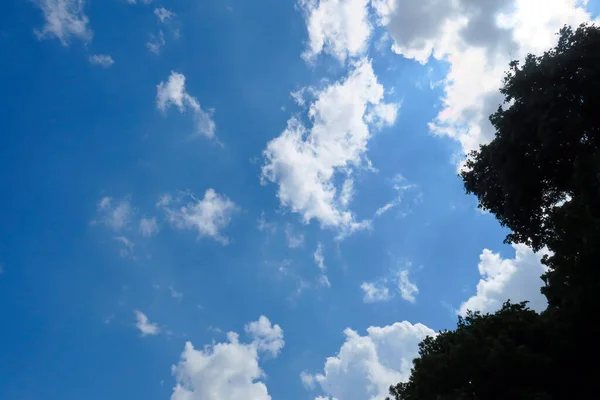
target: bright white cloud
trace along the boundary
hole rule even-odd
[[[152,217],[153,218],[142,218],[139,223],[139,230],[143,237],[150,237],[158,233],[159,229],[156,218]]]
[[[98,219],[93,222],[97,223],[100,222],[109,228],[115,231],[120,231],[128,226],[131,220],[133,211],[129,199],[125,198],[117,202],[116,202],[110,197],[104,197],[99,201],[97,206],[98,214]]]
[[[141,333],[141,336],[156,335],[160,334],[160,329],[157,324],[151,323],[146,315],[139,310],[135,310],[136,322],[136,326]]]
[[[175,16],[176,15],[172,11],[168,10],[163,7],[159,7],[154,10],[154,13],[158,19],[161,23],[164,23]]]
[[[171,106],[176,106],[182,114],[188,107],[193,111],[196,123],[198,133],[211,139],[215,139],[215,134],[216,126],[212,118],[212,110],[206,111],[202,109],[198,100],[187,92],[185,87],[186,77],[182,74],[172,71],[166,83],[161,81],[157,87],[157,92],[156,103],[159,110],[164,111]]]
[[[258,320],[250,323],[245,326],[245,331],[252,339],[258,350],[270,353],[272,357],[276,357],[284,346],[285,343],[283,339],[283,331],[279,325],[272,325],[269,319],[263,315]]]
[[[389,300],[394,296],[391,296],[389,289],[383,283],[375,282],[363,282],[360,287],[364,293],[363,300],[366,303],[372,303],[385,301]]]
[[[93,35],[92,31],[88,26],[89,20],[84,11],[85,5],[85,0],[33,0],[36,5],[42,10],[45,19],[45,23],[41,30],[34,30],[36,36],[40,39],[56,37],[63,46],[68,46],[72,37],[86,42],[91,40]]]
[[[485,248],[480,256],[479,271],[482,277],[477,286],[477,293],[460,305],[459,314],[465,315],[467,310],[479,311],[483,313],[494,312],[500,309],[503,303],[510,299],[513,302],[529,301],[529,308],[540,312],[547,308],[547,301],[540,291],[543,284],[541,276],[547,269],[541,262],[542,257],[549,253],[545,249],[535,254],[528,246],[517,244],[512,246],[515,250],[515,259],[504,259],[498,254]]]
[[[369,18],[368,0],[299,0],[299,4],[305,12],[306,22],[309,37],[308,46],[302,57],[309,61],[313,61],[319,53],[324,52],[336,58],[342,63],[349,57],[361,56],[367,50],[372,29]]]
[[[296,234],[293,230],[291,224],[287,224],[285,229],[285,233],[288,246],[289,247],[293,249],[302,247],[304,244],[304,235],[300,233]]]
[[[234,332],[228,332],[226,342],[213,344],[205,346],[201,349],[195,349],[191,342],[187,342],[178,365],[173,367],[173,372],[177,380],[170,400],[271,400],[265,383],[260,380],[266,377],[259,365],[259,352],[264,350],[273,356],[277,354],[283,345],[283,334],[278,325],[272,326],[269,320],[265,317],[261,317],[258,321],[248,324],[246,329],[254,339],[251,343],[243,343],[239,341],[239,335]]]
[[[565,24],[576,26],[585,21],[590,21],[590,15],[584,8],[586,1],[576,0],[488,0],[434,0],[412,1],[390,0],[372,0],[372,4],[379,18],[379,23],[387,28],[394,42],[393,49],[396,53],[425,63],[431,55],[437,59],[447,61],[450,67],[445,83],[442,109],[430,126],[434,133],[449,136],[460,142],[464,153],[477,148],[481,144],[492,140],[494,131],[487,117],[495,111],[503,99],[498,90],[511,59],[523,59],[527,53],[540,54],[556,43],[558,30]]]
[[[89,62],[93,65],[96,65],[104,68],[108,68],[114,64],[114,62],[113,58],[109,55],[98,54],[94,54],[88,58]]]
[[[383,104],[384,88],[378,82],[369,60],[362,59],[353,64],[349,76],[342,81],[334,83],[321,90],[315,90],[315,100],[309,107],[308,114],[313,126],[307,129],[298,118],[292,117],[282,134],[268,143],[264,153],[265,163],[262,169],[262,183],[269,181],[278,184],[278,195],[281,205],[301,214],[305,223],[309,223],[314,217],[323,227],[335,228],[345,233],[368,227],[371,221],[357,222],[352,212],[346,208],[348,196],[343,189],[337,188],[334,179],[338,175],[346,175],[355,168],[362,168],[369,163],[365,155],[373,127],[368,122],[365,115],[378,112],[376,106]]]
[[[190,201],[186,204],[181,205],[178,209],[172,206],[173,200],[167,205],[162,206],[167,216],[169,222],[179,229],[192,229],[197,231],[200,237],[210,237],[223,244],[228,244],[228,238],[220,232],[230,224],[232,216],[240,209],[229,199],[225,196],[217,193],[212,189],[208,189],[205,193],[203,199],[196,198],[193,194],[189,194]],[[177,203],[181,203],[180,199]]]
[[[419,291],[417,286],[409,280],[409,270],[403,270],[398,273],[398,289],[403,299],[404,299],[412,303],[416,302],[415,301],[415,296]]]
[[[313,376],[314,382],[318,383],[323,392],[329,397],[346,400],[384,400],[388,394],[389,385],[408,380],[412,366],[412,360],[418,356],[418,344],[427,336],[434,336],[435,332],[426,326],[418,323],[414,325],[406,321],[383,327],[368,327],[366,336],[361,336],[355,331],[349,328],[345,330],[346,340],[336,356],[327,358],[323,372]],[[310,388],[311,380],[305,372],[301,377],[303,381],[308,383]]]

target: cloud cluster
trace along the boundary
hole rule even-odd
[[[370,221],[357,221],[354,215],[347,207],[352,192],[350,183],[336,186],[336,177],[348,176],[353,169],[369,165],[366,157],[367,145],[377,122],[390,125],[395,121],[397,106],[383,102],[384,88],[377,80],[369,59],[360,59],[352,64],[349,74],[345,79],[331,84],[320,90],[313,89],[315,99],[307,110],[312,126],[307,128],[298,117],[293,117],[288,120],[287,128],[276,138],[270,141],[263,153],[265,162],[262,168],[262,182],[275,182],[278,186],[277,194],[281,205],[301,214],[305,224],[315,219],[324,227],[335,228],[345,233],[369,227]]]
[[[459,142],[464,154],[493,138],[493,129],[487,117],[500,105],[503,99],[498,91],[509,62],[513,59],[522,59],[529,53],[541,53],[556,43],[556,33],[565,24],[575,26],[592,19],[586,10],[587,0],[427,0],[419,1],[383,0],[299,0],[298,4],[304,10],[308,34],[308,45],[304,55],[305,59],[312,61],[321,53],[329,54],[343,63],[347,58],[359,57],[366,53],[369,47],[373,30],[371,14],[375,15],[375,23],[387,30],[387,37],[391,38],[393,52],[425,64],[431,57],[449,63],[449,73],[443,81],[444,91],[441,110],[429,127],[434,134],[450,136]]]
[[[108,68],[112,66],[114,62],[113,58],[109,55],[97,54],[93,54],[95,55],[91,55],[88,59],[90,63],[90,64],[99,66],[104,68]]]
[[[232,216],[240,209],[235,203],[225,196],[217,193],[212,189],[207,189],[202,199],[196,198],[191,192],[184,196],[190,201],[184,202],[184,198],[173,199],[169,196],[163,196],[158,204],[165,211],[167,219],[172,225],[179,229],[189,229],[196,230],[200,237],[210,237],[224,245],[228,244],[229,239],[221,233],[230,224]]]
[[[515,251],[515,259],[504,259],[498,254],[486,249],[481,253],[478,268],[482,278],[477,285],[477,294],[462,303],[459,309],[459,314],[465,315],[467,310],[478,311],[485,313],[494,312],[500,309],[503,303],[510,299],[513,302],[529,301],[529,308],[540,312],[547,308],[547,300],[540,292],[543,282],[540,276],[546,271],[546,267],[541,263],[542,256],[550,253],[545,249],[535,254],[528,246],[516,244],[512,246]]]
[[[44,15],[45,23],[41,30],[35,30],[34,32],[39,39],[54,38],[58,39],[63,46],[68,46],[72,38],[75,38],[87,42],[92,39],[93,33],[89,26],[89,20],[85,12],[85,0],[34,0],[34,3],[40,8]]]
[[[405,269],[396,271],[390,276],[385,277],[373,282],[363,282],[360,287],[363,292],[363,302],[370,303],[381,302],[391,300],[394,296],[394,289],[405,300],[411,303],[415,303],[416,299],[415,297],[419,290],[416,284],[411,281],[409,277],[409,270]]]
[[[98,219],[93,222],[98,223],[102,223],[107,227],[115,231],[119,231],[127,227],[131,222],[133,211],[129,198],[124,198],[118,201],[114,201],[114,199],[110,197],[103,197],[97,204]]]
[[[240,342],[238,333],[228,332],[226,342],[213,344],[205,346],[201,349],[195,349],[191,342],[187,342],[178,365],[173,367],[173,371],[177,381],[170,400],[271,400],[265,383],[260,380],[266,377],[259,365],[259,357],[261,352],[266,352],[274,358],[284,346],[283,332],[278,325],[272,325],[267,317],[261,316],[257,321],[249,323],[245,328],[252,340],[249,344]]]
[[[369,18],[368,0],[298,0],[306,16],[306,22],[309,38],[308,45],[303,57],[308,61],[314,61],[318,54],[322,52],[329,54],[338,59],[343,64],[348,57],[362,56],[368,48],[372,28]]]
[[[146,336],[150,335],[151,336],[158,335],[161,331],[158,325],[150,322],[147,316],[139,310],[134,311],[136,318],[136,327],[140,332],[141,336]]]
[[[194,115],[197,133],[212,139],[216,138],[215,134],[216,126],[212,118],[212,111],[206,111],[202,109],[197,99],[188,93],[185,86],[186,78],[183,74],[172,71],[166,82],[160,82],[157,86],[156,105],[158,109],[164,112],[171,106],[177,107],[182,114],[187,109],[191,109]]]
[[[412,361],[418,354],[418,344],[427,336],[434,336],[436,332],[421,323],[414,324],[405,321],[382,327],[368,327],[366,336],[362,336],[352,329],[348,328],[344,331],[346,338],[337,355],[327,358],[322,373],[312,375],[305,372],[301,374],[302,381],[307,388],[315,388],[317,383],[327,397],[317,397],[325,399],[330,398],[344,400],[384,400],[388,394],[389,386],[408,379],[412,365]]]
[[[509,62],[513,59],[523,59],[527,53],[541,53],[557,42],[556,32],[565,24],[576,26],[585,21],[590,21],[590,14],[584,9],[587,1],[573,0],[426,0],[422,1],[372,0],[372,4],[378,17],[378,23],[386,28],[393,41],[392,51],[425,64],[432,57],[449,63],[449,72],[444,81],[444,93],[441,110],[430,126],[433,133],[449,136],[460,142],[464,154],[493,138],[493,129],[487,117],[495,111],[503,99],[498,91]]]

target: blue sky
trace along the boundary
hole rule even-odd
[[[546,308],[540,291],[541,256],[524,247],[502,245],[506,232],[491,215],[477,210],[476,198],[465,195],[457,172],[464,154],[494,137],[487,117],[501,102],[496,90],[509,60],[552,47],[559,27],[596,18],[598,3],[563,0],[461,1],[342,0],[258,1],[9,0],[0,18],[1,137],[0,156],[0,216],[0,399],[252,399],[384,399],[388,385],[407,378],[420,339],[455,325],[457,315],[469,309],[494,312],[505,299],[528,300],[537,311]]]

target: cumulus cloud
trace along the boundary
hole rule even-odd
[[[361,59],[353,64],[348,76],[343,80],[329,85],[323,89],[314,91],[316,99],[309,107],[308,114],[313,126],[306,128],[298,117],[292,117],[288,122],[287,127],[280,136],[270,141],[263,153],[265,161],[262,170],[262,183],[271,182],[278,184],[278,197],[282,206],[290,208],[294,212],[301,214],[304,222],[309,223],[314,217],[323,227],[334,228],[346,234],[370,226],[370,221],[357,221],[354,215],[347,207],[348,189],[344,190],[336,185],[335,178],[340,175],[347,176],[355,168],[362,168],[369,165],[365,155],[373,126],[367,120],[367,115],[378,112],[378,105],[383,104],[384,88],[378,82],[369,60]],[[395,122],[395,112],[393,118],[388,115],[380,115],[388,126]]]
[[[136,318],[136,326],[142,335],[140,336],[157,335],[160,333],[160,329],[157,324],[151,323],[146,315],[138,310],[134,311]]]
[[[271,400],[265,383],[260,381],[266,377],[259,365],[259,353],[267,350],[271,356],[276,356],[283,346],[283,333],[278,325],[272,325],[267,317],[261,316],[258,321],[252,322],[246,326],[246,330],[253,339],[249,344],[240,342],[238,333],[228,332],[226,342],[213,344],[205,346],[201,349],[195,349],[191,342],[187,342],[178,365],[173,367],[173,372],[176,377],[177,383],[173,390],[171,400]]]
[[[363,282],[360,287],[364,293],[363,300],[366,303],[372,303],[386,301],[391,299],[392,297],[388,288],[384,284],[376,282]]]
[[[245,331],[252,339],[258,350],[270,353],[274,357],[276,357],[284,346],[285,343],[283,339],[283,331],[279,325],[272,325],[269,319],[263,315],[258,320],[250,323],[245,326]]]
[[[308,61],[313,61],[322,51],[338,59],[342,64],[349,57],[361,56],[367,50],[372,29],[369,19],[369,0],[299,0],[299,4],[304,11],[309,38],[308,47],[302,56]]]
[[[58,39],[63,46],[68,46],[72,38],[76,38],[85,42],[92,40],[93,31],[88,26],[89,20],[84,11],[85,5],[85,0],[34,0],[34,3],[40,8],[44,15],[45,23],[41,30],[35,30],[34,32],[39,39],[54,38]]]
[[[108,68],[112,66],[114,62],[113,58],[109,55],[98,54],[94,54],[88,58],[90,64],[99,66],[104,68]]]
[[[175,209],[174,205],[174,201],[170,200],[165,204],[161,205],[167,216],[167,220],[174,226],[179,229],[189,229],[196,230],[200,237],[210,237],[224,245],[228,244],[229,239],[220,232],[230,224],[232,217],[239,209],[234,202],[225,196],[217,193],[212,189],[208,189],[201,200],[190,194],[186,195],[191,200]],[[183,199],[178,199],[176,203],[181,203]]]
[[[164,23],[174,17],[176,15],[172,11],[168,10],[163,7],[159,7],[154,10],[155,15],[161,23]]]
[[[381,25],[386,27],[393,41],[393,51],[406,57],[425,63],[430,56],[450,63],[449,72],[444,81],[444,93],[441,110],[429,126],[433,133],[449,136],[460,142],[464,154],[493,139],[494,130],[487,117],[495,111],[503,99],[498,91],[509,62],[513,59],[523,59],[527,53],[540,54],[555,44],[557,39],[556,33],[565,24],[576,26],[585,21],[590,21],[590,14],[585,10],[586,0],[488,0],[426,0],[422,1],[372,0],[372,4]]]
[[[384,400],[388,394],[388,390],[390,385],[405,381],[409,378],[413,359],[418,356],[418,344],[427,336],[434,336],[436,332],[421,323],[414,324],[405,321],[382,327],[368,327],[366,336],[362,336],[352,329],[348,328],[344,331],[346,338],[337,355],[326,359],[323,372],[311,376],[305,372],[300,377],[307,387],[314,386],[316,382],[327,397],[318,397],[325,399],[330,398],[348,400]]]
[[[542,257],[549,253],[545,249],[535,254],[529,247],[522,244],[511,245],[515,251],[515,259],[504,259],[498,254],[487,249],[483,249],[478,267],[481,278],[477,286],[477,294],[462,303],[458,312],[464,316],[468,310],[479,311],[483,313],[494,312],[500,309],[503,303],[509,299],[513,302],[529,301],[530,308],[539,312],[543,311],[547,306],[546,298],[539,292],[544,283],[540,277],[547,269],[541,262]]]
[[[127,227],[131,220],[133,212],[132,207],[128,198],[125,198],[116,202],[110,197],[103,197],[97,204],[98,217],[93,223],[102,223],[107,227],[115,231],[119,231]]]
[[[158,233],[159,229],[156,218],[152,217],[153,218],[142,218],[139,223],[139,230],[143,237],[150,237]]]
[[[177,107],[182,114],[187,108],[191,109],[194,114],[198,134],[203,135],[211,139],[216,139],[215,134],[216,126],[212,118],[212,110],[206,111],[202,109],[198,100],[187,92],[185,87],[186,77],[182,74],[172,71],[166,83],[161,81],[157,87],[156,105],[159,110],[164,111],[171,106]]]
[[[403,299],[415,304],[415,295],[419,292],[418,287],[414,283],[409,280],[409,270],[403,270],[398,273],[398,288]]]
[[[409,270],[405,269],[403,270],[397,270],[386,276],[378,279],[373,282],[364,282],[361,284],[361,288],[364,294],[363,298],[363,302],[368,303],[372,303],[386,301],[391,299],[394,297],[394,293],[399,293],[403,299],[414,304],[416,300],[415,296],[419,291],[417,285],[409,280]],[[410,262],[406,264],[410,267]]]

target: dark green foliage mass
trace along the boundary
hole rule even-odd
[[[390,388],[390,393],[395,400],[524,399],[574,399],[599,397],[596,382],[600,382],[600,151],[600,28],[590,25],[582,25],[575,30],[567,26],[561,30],[558,45],[540,56],[529,55],[523,64],[513,61],[500,90],[506,100],[489,119],[496,130],[494,140],[468,155],[466,167],[461,174],[467,192],[476,195],[482,208],[494,214],[501,224],[513,232],[505,238],[507,243],[524,243],[536,250],[547,247],[552,253],[542,261],[548,266],[542,293],[548,298],[549,308],[540,315],[527,309],[524,304],[507,304],[497,313],[483,315],[472,313],[460,319],[456,330],[444,332],[423,341],[409,381]]]
[[[391,394],[397,399],[416,400],[467,399],[543,399],[548,398],[545,385],[546,375],[551,369],[552,361],[545,353],[544,328],[537,313],[527,309],[525,304],[514,304],[506,303],[501,310],[494,314],[469,313],[465,318],[459,318],[457,330],[441,332],[435,338],[427,337],[419,346],[419,356],[414,363],[414,367],[410,380],[391,388]]]

